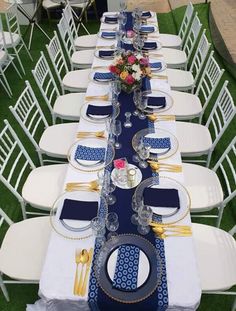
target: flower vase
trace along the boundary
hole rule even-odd
[[[125,83],[121,82],[121,89],[125,92],[129,94],[133,92],[135,89],[140,88],[140,84],[137,84],[129,85]]]

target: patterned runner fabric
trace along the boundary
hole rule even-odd
[[[137,247],[133,245],[123,245],[119,247],[117,259],[115,272],[113,280],[113,287],[125,291],[133,291],[137,289],[138,272],[139,266],[139,259],[140,249]]]

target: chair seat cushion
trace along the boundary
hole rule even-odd
[[[172,107],[168,110],[168,114],[174,114],[179,119],[189,119],[197,117],[201,113],[202,109],[202,106],[199,97],[193,94],[177,91],[172,90],[170,95],[172,96],[174,103]]]
[[[193,238],[196,250],[197,261],[200,275],[201,285],[203,291],[220,291],[226,290],[230,288],[236,284],[236,243],[234,238],[228,233],[218,228],[211,226],[201,224],[193,223]]]
[[[191,199],[191,212],[198,212],[210,210],[215,207],[219,206],[219,205],[223,200],[223,193],[221,185],[217,174],[213,171],[205,167],[199,165],[187,163],[183,163],[182,165],[184,177],[184,184],[189,192]]]
[[[91,72],[91,69],[84,69],[80,70],[77,70],[68,72],[64,77],[62,82],[65,88],[73,89],[74,91],[81,90],[86,90],[89,82],[89,76]]]
[[[58,197],[63,191],[63,185],[66,173],[68,168],[68,164],[58,164],[54,165],[50,165],[39,167],[33,170],[28,176],[22,190],[22,196],[26,202],[37,208],[46,210],[50,210],[53,204]]]
[[[94,50],[82,50],[80,51],[76,51],[76,52],[72,54],[71,60],[73,64],[88,64],[92,65],[94,56]]]
[[[20,36],[17,34],[13,34],[12,36],[12,40],[11,42],[11,37],[9,32],[4,32],[5,43],[7,48],[9,48],[13,46],[16,46],[20,41]],[[0,36],[0,46],[3,46],[3,38],[1,33]]]
[[[194,79],[192,73],[189,71],[187,71],[176,69],[167,68],[166,70],[168,78],[168,82],[170,85],[172,89],[184,89],[184,90],[193,88],[194,83]]]
[[[42,4],[43,8],[47,9],[51,9],[55,8],[60,7],[60,4],[50,0],[43,0]]]
[[[14,279],[29,281],[39,281],[47,250],[48,243],[51,231],[51,229],[49,217],[46,216],[42,217],[37,217],[18,222],[10,226],[3,240],[0,251],[0,271]]]
[[[165,47],[178,48],[180,47],[182,42],[181,38],[177,35],[169,34],[160,34],[158,38],[158,41],[161,42],[162,46]]]
[[[210,133],[207,127],[199,124],[184,122],[176,122],[177,133],[177,137],[179,142],[179,146],[182,156],[200,155],[207,154],[212,145],[212,141]]]
[[[85,48],[89,49],[90,48],[95,48],[97,43],[97,38],[98,40],[97,34],[92,34],[94,35],[85,35],[77,37],[74,41],[74,42],[76,49]]]
[[[183,65],[187,62],[187,57],[185,52],[180,50],[169,48],[163,48],[159,50],[158,53],[162,54],[168,66],[172,66]]]
[[[85,97],[85,93],[67,93],[69,94],[62,95],[57,98],[54,105],[53,109],[54,113],[61,117],[65,119],[71,119],[75,120],[80,118],[80,113],[81,107],[84,103]]]
[[[58,124],[47,127],[40,138],[39,145],[40,149],[44,151],[47,155],[57,157],[66,158],[68,153],[69,149],[75,140],[76,136],[76,133],[78,125],[77,123],[66,123],[62,124]]]

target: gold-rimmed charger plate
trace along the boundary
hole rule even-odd
[[[165,97],[166,101],[166,103],[165,107],[161,108],[160,108],[153,106],[147,106],[145,110],[144,110],[147,114],[158,113],[158,112],[161,113],[165,111],[167,111],[171,108],[172,108],[174,101],[170,94],[167,93],[167,92],[160,90],[152,90],[150,94],[149,92],[147,95],[147,97]]]
[[[168,216],[162,217],[162,222],[158,222],[157,220],[153,219],[157,224],[159,223],[167,225],[173,224],[178,222],[185,218],[190,212],[191,204],[191,198],[189,193],[185,186],[178,181],[172,178],[163,176],[158,176],[154,177],[151,177],[141,182],[137,187],[135,191],[134,196],[137,202],[139,202],[143,201],[143,193],[145,188],[149,187],[156,188],[172,189],[176,189],[178,190],[179,200],[180,206],[177,212],[172,214]],[[150,206],[153,210],[154,214],[156,209],[154,207]]]
[[[76,169],[81,171],[88,172],[96,172],[102,170],[112,162],[115,155],[115,151],[113,145],[107,141],[108,140],[104,138],[90,137],[83,137],[85,138],[78,139],[69,149],[67,157],[70,165]],[[96,148],[105,148],[105,159],[101,158],[102,159],[94,161],[88,160],[81,160],[75,159],[75,155],[77,148],[79,145],[87,147]]]
[[[168,131],[158,127],[157,126],[154,130],[151,128],[142,129],[135,134],[132,140],[132,145],[133,149],[137,152],[137,148],[140,142],[141,138],[145,137],[156,138],[166,138],[166,137],[170,138],[170,145],[171,145],[170,149],[163,150],[163,152],[157,153],[155,153],[155,150],[151,149],[151,154],[149,157],[150,160],[161,160],[169,158],[175,154],[178,151],[179,145],[177,138],[171,133]]]

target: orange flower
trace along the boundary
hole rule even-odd
[[[122,71],[120,74],[120,78],[123,80],[127,79],[125,78],[130,74],[126,71]]]

